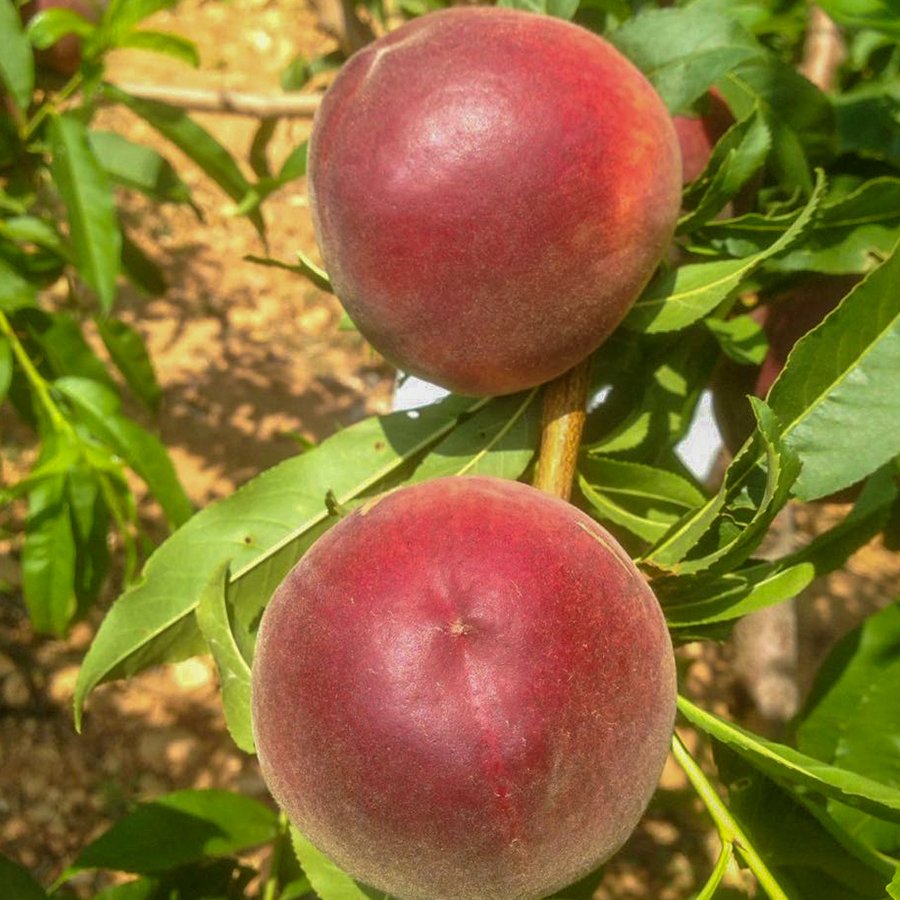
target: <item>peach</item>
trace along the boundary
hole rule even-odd
[[[335,290],[361,331],[385,357],[400,368],[460,393],[477,395],[509,393],[547,381],[570,368],[595,350],[620,322],[666,252],[680,208],[681,167],[677,138],[668,112],[645,77],[604,39],[562,20],[509,9],[467,7],[435,12],[412,21],[352,56],[326,94],[314,124],[309,153],[309,192],[317,240]]]
[[[610,535],[575,507],[520,483],[485,477],[442,478],[388,493],[351,513],[320,539],[281,584],[263,615],[253,666],[253,726],[262,773],[275,798],[309,840],[358,879],[400,898],[506,900],[543,897],[584,875],[612,855],[634,829],[655,788],[671,741],[676,679],[672,648],[659,605],[637,569]]]
[[[687,184],[697,179],[708,163],[716,144],[735,121],[723,97],[713,88],[704,99],[704,110],[700,116],[677,116],[672,120],[677,133],[682,159],[682,182]]]
[[[37,53],[37,60],[40,66],[61,76],[68,77],[74,74],[81,64],[82,52],[81,38],[73,34],[67,34],[50,47]],[[30,0],[20,9],[20,14],[26,23],[37,14],[46,10],[58,8],[67,9],[92,22],[99,21],[101,7],[106,5],[105,1],[101,3],[90,0]]]

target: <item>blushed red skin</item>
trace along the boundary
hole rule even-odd
[[[674,719],[675,675],[672,647],[658,603],[636,568],[611,536],[578,509],[522,484],[491,478],[444,478],[394,492],[348,516],[317,542],[277,590],[261,623],[253,669],[253,719],[257,750],[265,781],[290,818],[315,844],[356,877],[402,899],[509,900],[543,897],[586,874],[618,849],[634,828],[654,791],[669,747]]]
[[[79,69],[82,57],[82,41],[77,35],[68,34],[51,47],[36,53],[36,58],[41,66],[65,77],[70,77]],[[37,14],[45,10],[58,8],[67,9],[93,22],[98,22],[101,6],[105,6],[106,2],[93,3],[88,0],[31,0],[22,6],[20,13],[22,20],[26,23]]]
[[[717,143],[734,122],[734,117],[721,95],[713,88],[705,97],[705,110],[701,116],[674,116],[673,121],[680,147],[682,162],[682,182],[687,184],[697,179],[704,170]]]
[[[602,39],[568,22],[508,9],[467,7],[435,12],[410,22],[351,57],[327,93],[316,119],[309,152],[310,199],[318,243],[337,293],[365,337],[396,366],[458,392],[475,395],[508,393],[541,383],[564,372],[592,352],[619,323],[668,248],[680,207],[680,161],[676,135],[664,105],[638,70]]]

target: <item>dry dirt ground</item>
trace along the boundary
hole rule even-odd
[[[125,199],[129,229],[148,254],[162,266],[172,287],[163,298],[149,300],[125,292],[121,311],[146,337],[164,392],[164,403],[156,425],[194,502],[200,506],[231,491],[236,485],[296,451],[298,436],[316,441],[364,415],[384,410],[390,401],[391,373],[354,334],[338,331],[340,312],[334,301],[291,274],[242,262],[243,255],[263,251],[249,224],[229,215],[231,202],[175,150],[166,149],[206,213],[202,224],[184,209],[154,208],[132,196]],[[214,671],[206,659],[193,660],[100,689],[90,700],[84,734],[77,737],[71,725],[70,704],[77,667],[100,620],[99,610],[61,642],[35,637],[14,598],[18,574],[13,545],[0,554],[0,582],[12,587],[12,599],[0,604],[0,849],[49,883],[85,844],[136,801],[182,787],[226,787],[269,801],[254,761],[235,748],[224,729]],[[298,51],[312,57],[335,46],[320,32],[303,0],[209,2],[185,0],[175,13],[157,15],[152,26],[187,34],[199,43],[203,64],[199,72],[138,52],[122,53],[112,61],[111,77],[122,81],[276,91],[280,72]],[[649,816],[623,852],[611,864],[598,897],[684,900],[705,877],[717,848],[680,772],[670,763]],[[812,660],[866,610],[894,598],[900,575],[898,560],[874,544],[855,556],[849,569],[813,586],[804,601],[804,654]],[[272,255],[290,261],[298,249],[315,254],[303,183],[284,188],[266,203]],[[729,652],[689,647],[682,653],[687,689],[723,713],[735,705]],[[256,123],[234,117],[197,115],[241,159],[245,159]],[[307,135],[308,120],[281,122],[269,150],[275,167]],[[106,110],[99,121],[139,142],[161,145],[149,127],[120,110]],[[828,510],[798,513],[801,541],[828,524]],[[29,459],[28,439],[6,433],[2,450],[12,462]],[[76,884],[80,896],[92,896],[105,878],[87,873]],[[158,512],[148,501],[141,510],[152,528]]]

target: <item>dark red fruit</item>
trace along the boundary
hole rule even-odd
[[[253,716],[258,755],[267,784],[292,821],[321,849],[357,878],[402,899],[507,900],[543,897],[584,875],[614,853],[634,829],[656,786],[672,735],[676,679],[672,648],[658,602],[635,567],[609,533],[571,505],[522,484],[490,478],[445,478],[392,492],[349,515],[318,541],[280,586],[262,618],[253,670]]]
[[[319,246],[336,291],[364,335],[396,366],[461,393],[506,394],[541,383],[565,372],[593,351],[619,323],[667,250],[679,212],[681,168],[677,139],[668,113],[648,81],[608,43],[584,29],[558,19],[508,9],[454,8],[417,18],[351,57],[326,95],[314,125],[309,157],[310,199]]]

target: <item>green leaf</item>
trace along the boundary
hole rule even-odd
[[[203,510],[157,549],[147,562],[141,582],[121,596],[105,619],[82,665],[75,691],[76,724],[87,694],[100,682],[130,675],[147,667],[197,652],[203,647],[193,615],[202,592],[221,563],[231,560],[233,589],[251,575],[276,569],[273,579],[287,572],[302,552],[304,539],[330,519],[324,497],[330,489],[342,505],[359,497],[453,430],[460,416],[477,411],[487,401],[452,397],[420,410],[366,419],[326,440],[316,448],[284,462],[257,477],[226,499]],[[267,594],[256,602],[265,605]]]
[[[138,99],[107,83],[103,91],[112,99],[118,101],[132,110],[190,158],[195,163],[236,202],[240,202],[252,189],[228,150],[183,110],[153,101]],[[262,220],[257,212],[251,219],[258,231],[263,232]]]
[[[274,840],[278,832],[277,817],[269,808],[254,800],[222,789],[176,791],[148,803],[143,803],[82,849],[73,864],[66,869],[60,880],[67,880],[84,869],[102,868],[139,874],[154,874],[182,865],[210,858],[227,856]]]
[[[766,333],[756,320],[751,315],[739,315],[726,320],[709,317],[703,320],[704,324],[715,336],[725,354],[730,358],[741,364],[759,366],[765,360],[769,347]]]
[[[797,343],[769,394],[769,402],[782,424],[784,438],[804,465],[794,490],[798,498],[811,501],[853,484],[900,453],[900,395],[896,390],[897,374],[900,370],[900,252],[895,251],[888,260],[868,275],[818,327]]]
[[[900,85],[893,82],[885,84],[864,82],[860,87],[832,98],[837,119],[838,145],[837,151],[840,155],[853,153],[863,158],[879,160],[900,168],[900,130],[896,127],[900,117]]]
[[[727,747],[716,744],[715,757],[720,776],[727,786],[729,797],[729,809],[778,880],[793,897],[821,900],[883,900],[886,878],[885,865],[853,841],[840,839],[830,831],[821,813],[814,812],[815,808],[769,778]]]
[[[544,14],[568,20],[573,18],[579,6],[579,0],[498,0],[498,6],[514,9],[518,9],[534,13]]]
[[[193,514],[193,507],[182,487],[164,445],[159,440],[121,412],[121,403],[116,393],[100,383],[85,378],[65,377],[54,381],[54,387],[70,401],[77,416],[98,438],[114,449],[145,482],[161,505],[170,524],[175,527],[186,521]]]
[[[137,144],[114,132],[90,130],[88,136],[91,148],[107,175],[117,183],[140,191],[156,201],[193,204],[193,200],[189,189],[169,161],[152,148]]]
[[[719,492],[704,505],[675,524],[643,558],[644,564],[681,575],[693,574],[715,566],[717,570],[727,569],[746,559],[763,538],[770,523],[786,501],[799,470],[799,462],[795,454],[783,442],[779,426],[772,413],[762,401],[750,397],[758,427],[753,438],[734,459],[728,469]],[[761,464],[760,447],[765,457],[765,465]]]
[[[119,43],[119,47],[143,50],[172,57],[194,68],[200,66],[200,59],[196,44],[192,41],[174,34],[145,30],[128,32]]]
[[[695,726],[733,749],[740,755],[774,779],[811,790],[868,812],[877,817],[893,822],[900,822],[900,790],[853,772],[823,763],[790,747],[767,740],[701,709],[682,696],[678,697],[678,708],[684,717]]]
[[[495,399],[463,423],[427,454],[409,481],[418,482],[449,475],[488,475],[515,480],[520,476],[534,455],[540,432],[540,404],[537,400],[538,389],[529,392]]]
[[[41,886],[26,869],[0,853],[0,885],[3,889],[4,897],[8,900],[46,900],[47,894]],[[0,18],[0,28],[2,28],[2,18]],[[0,42],[0,50],[2,50],[2,42]],[[1,4],[5,0],[0,0]]]
[[[210,582],[200,595],[196,612],[198,626],[216,662],[222,695],[222,701],[228,730],[238,747],[248,753],[255,753],[251,722],[251,674],[249,661],[242,656],[232,631],[227,602],[228,562],[218,568]]]
[[[875,262],[889,255],[897,241],[900,224],[900,178],[882,177],[868,180],[851,194],[826,197],[807,239],[773,262],[772,268],[781,271],[816,271],[829,274],[849,274],[866,272],[872,268]]]
[[[900,787],[900,758],[896,752],[900,739],[900,707],[896,702],[900,692],[900,605],[896,602],[869,618],[837,645],[820,667],[811,695],[800,717],[796,735],[798,748],[813,757],[872,778],[894,787]],[[828,808],[830,815],[849,832],[882,852],[895,853],[900,847],[900,826],[881,822],[859,811],[831,801]]]
[[[62,38],[69,34],[75,34],[82,38],[91,36],[95,29],[95,25],[73,10],[63,7],[58,8],[47,8],[41,11],[30,20],[26,28],[27,35],[33,46],[39,49],[46,49],[54,45]]]
[[[0,335],[0,405],[4,402],[12,381],[13,371],[13,356],[11,344],[5,336]]]
[[[11,312],[26,307],[33,306],[36,300],[37,292],[35,286],[25,279],[0,257],[0,312]],[[9,0],[0,0],[1,3]]]
[[[67,471],[65,491],[70,514],[75,550],[74,590],[78,605],[76,613],[80,614],[97,599],[110,567],[110,554],[107,539],[110,518],[98,476],[89,466],[83,463]]]
[[[895,0],[825,0],[821,4],[824,11],[842,26],[857,29],[866,28],[882,32],[889,35],[895,40],[900,40],[900,11]]]
[[[206,860],[177,867],[155,877],[142,877],[106,889],[95,895],[92,900],[239,900],[249,896],[244,889],[259,873],[231,858],[224,858],[210,861]]]
[[[49,134],[52,154],[51,174],[66,207],[71,240],[79,273],[85,281],[96,293],[104,309],[109,309],[114,302],[121,255],[121,234],[111,185],[89,146],[87,131],[81,122],[72,115],[65,114],[51,118]]]
[[[790,226],[767,248],[752,256],[743,259],[684,265],[674,271],[667,272],[654,279],[635,303],[624,321],[624,326],[638,332],[655,333],[683,329],[709,313],[725,299],[761,264],[790,246],[808,227],[816,211],[824,186],[824,179],[820,173],[816,188],[805,207],[796,216]]]
[[[11,0],[0,0],[0,83],[6,86],[16,105],[22,112],[26,111],[30,103],[34,87],[34,63],[32,50],[23,28],[15,3]]]
[[[0,220],[0,234],[15,242],[23,244],[33,244],[52,251],[61,256],[66,256],[66,250],[61,237],[53,224],[43,219],[28,215],[22,215]]]
[[[687,195],[690,211],[679,220],[678,233],[688,233],[715,216],[738,192],[763,165],[771,146],[771,131],[757,108],[749,116],[733,125],[716,145],[705,170]]]
[[[686,7],[670,9],[652,9],[642,12],[608,35],[608,39],[648,77],[672,113],[682,112],[707,91],[711,84],[741,62],[761,53],[762,48],[748,32],[712,2],[695,2]]]
[[[293,149],[283,162],[281,169],[277,178],[278,184],[284,184],[302,177],[306,175],[308,159],[308,141],[304,141]]]
[[[755,108],[761,109],[771,133],[772,147],[769,163],[780,183],[790,192],[800,186],[806,193],[814,189],[811,166],[828,161],[833,153],[835,124],[833,110],[827,96],[789,65],[769,53],[744,60],[715,83],[737,118],[743,118]]]
[[[295,853],[317,896],[323,900],[375,900],[379,898],[388,900],[388,896],[382,892],[378,892],[359,884],[324,855],[294,827],[290,827],[291,840]]]
[[[105,6],[96,37],[101,46],[120,46],[120,42],[136,26],[156,12],[174,7],[178,0],[110,0]]]
[[[578,483],[582,492],[591,505],[593,514],[602,521],[606,520],[625,528],[644,540],[652,542],[658,539],[687,511],[703,504],[706,498],[691,482],[677,474],[664,469],[592,455],[583,457],[579,465]]]
[[[113,361],[123,376],[135,396],[151,410],[157,410],[161,397],[161,391],[144,340],[138,332],[121,320],[103,317],[96,317],[95,321],[100,335]]]
[[[687,585],[683,590],[684,595],[693,594],[693,601],[677,604],[665,604],[664,609],[668,625],[673,629],[689,629],[694,634],[699,626],[731,621],[757,610],[780,603],[796,596],[811,583],[816,574],[814,565],[806,562],[784,568],[770,565],[753,566],[746,570],[723,576],[710,586],[696,588],[692,591]]]
[[[75,581],[76,549],[65,491],[65,475],[44,478],[30,490],[25,540],[22,552],[22,582],[24,599],[34,628],[37,632],[62,636],[76,611]],[[52,447],[45,445],[45,455],[54,453]]]

